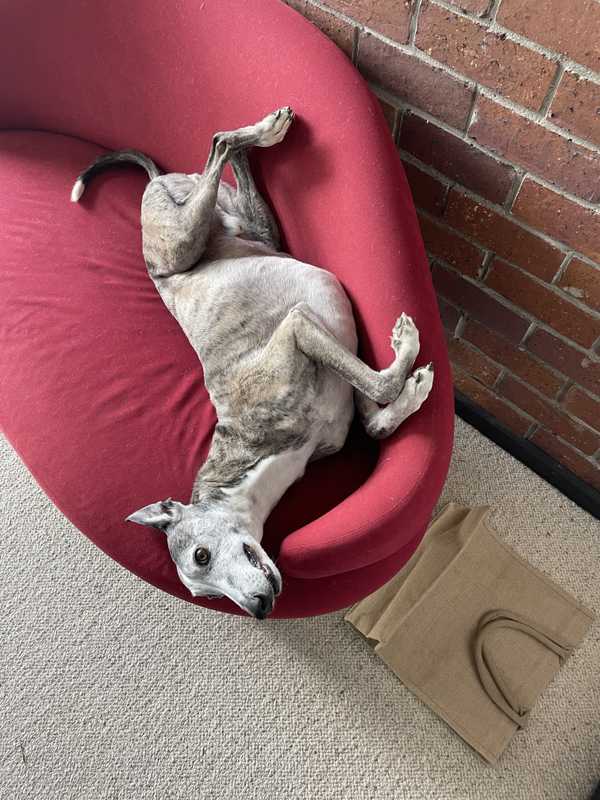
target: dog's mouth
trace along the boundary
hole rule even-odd
[[[252,566],[261,570],[265,576],[272,589],[275,596],[278,596],[281,592],[282,587],[270,565],[262,561],[259,557],[257,552],[249,544],[244,544],[243,547],[245,553]]]
[[[260,567],[267,579],[267,580],[272,588],[275,596],[278,596],[281,592],[281,587],[278,582],[273,571],[269,565],[265,563],[261,562]]]

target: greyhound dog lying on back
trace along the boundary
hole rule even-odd
[[[167,307],[177,319],[203,364],[206,385],[218,417],[208,458],[197,474],[189,504],[168,499],[146,505],[126,519],[163,530],[181,581],[194,596],[226,596],[256,618],[267,617],[281,588],[281,573],[260,545],[265,519],[289,486],[303,475],[308,461],[338,451],[344,444],[354,412],[353,391],[358,411],[368,433],[375,438],[388,437],[428,397],[434,377],[431,364],[409,374],[419,351],[419,334],[411,318],[402,314],[392,330],[393,363],[381,371],[374,371],[356,357],[357,337],[351,305],[339,281],[329,272],[298,261],[279,250],[279,232],[270,210],[256,188],[248,165],[247,148],[270,147],[283,139],[294,117],[289,107],[276,110],[255,125],[215,134],[203,174],[161,174],[155,164],[140,152],[125,150],[99,157],[77,180],[70,199],[77,203],[92,176],[115,162],[134,162],[145,168],[150,179],[143,196],[141,210],[144,257],[148,272]],[[230,162],[238,188],[220,180],[225,163]]]

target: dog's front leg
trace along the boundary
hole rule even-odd
[[[373,370],[345,347],[326,329],[307,304],[301,302],[291,310],[281,325],[282,330],[287,330],[293,338],[296,347],[312,360],[330,369],[375,403],[385,404],[394,401],[399,395],[404,385],[407,373],[418,353],[418,334],[411,318],[403,316],[396,324],[392,338],[392,346],[396,354],[394,361],[388,368],[380,371]],[[398,333],[406,325],[410,331],[411,336],[402,336]]]

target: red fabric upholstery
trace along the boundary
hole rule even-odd
[[[103,2],[3,0],[0,39],[0,282],[1,380],[0,417],[4,431],[45,491],[81,531],[112,557],[145,580],[188,601],[193,600],[178,580],[161,533],[123,523],[124,516],[144,504],[169,496],[185,500],[209,447],[214,418],[194,353],[147,278],[141,254],[139,205],[145,179],[139,170],[114,171],[95,180],[78,207],[68,201],[73,178],[102,148],[135,147],[148,153],[166,170],[200,171],[213,132],[251,122],[278,106],[291,104],[298,116],[283,145],[251,155],[258,181],[276,211],[290,252],[300,259],[329,268],[339,276],[355,306],[363,355],[373,366],[385,367],[392,357],[388,339],[395,319],[403,310],[414,317],[422,335],[421,363],[434,360],[436,376],[433,392],[422,410],[379,447],[355,426],[344,452],[310,466],[305,478],[288,492],[268,521],[265,542],[282,569],[285,585],[274,616],[297,616],[327,612],[347,605],[381,585],[405,562],[422,535],[446,475],[452,439],[452,397],[447,357],[429,272],[409,190],[378,105],[349,61],[313,26],[283,4],[270,0],[204,0]],[[232,603],[195,600],[210,607],[237,612]]]

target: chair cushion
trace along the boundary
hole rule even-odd
[[[0,126],[68,131],[71,136],[25,130],[0,132],[0,247],[1,374],[0,418],[5,432],[43,488],[74,524],[108,554],[145,580],[191,602],[192,598],[179,582],[161,533],[122,522],[137,507],[167,496],[187,500],[197,469],[207,453],[215,420],[195,354],[148,279],[141,255],[139,206],[146,176],[128,167],[97,177],[78,206],[68,202],[73,179],[103,148],[99,146],[141,148],[168,170],[200,171],[214,131],[252,122],[276,106],[290,103],[299,115],[283,144],[252,152],[257,182],[277,213],[288,248],[298,258],[330,269],[341,279],[354,305],[363,357],[379,369],[390,362],[389,333],[401,310],[413,315],[421,332],[421,362],[435,361],[435,387],[423,409],[380,446],[370,441],[356,424],[344,451],[310,466],[305,477],[289,491],[268,520],[265,543],[283,570],[285,588],[274,615],[296,616],[341,608],[382,584],[412,552],[424,530],[446,474],[452,437],[452,399],[447,357],[427,264],[408,187],[378,105],[346,58],[311,25],[282,4],[268,0],[197,2],[181,0],[166,17],[159,0],[95,4],[66,3],[71,11],[57,19],[47,3],[27,0],[10,6],[0,31],[0,63],[19,71],[19,85],[0,77]],[[201,604],[237,612],[233,604],[195,599]],[[26,24],[34,10],[38,25]]]

